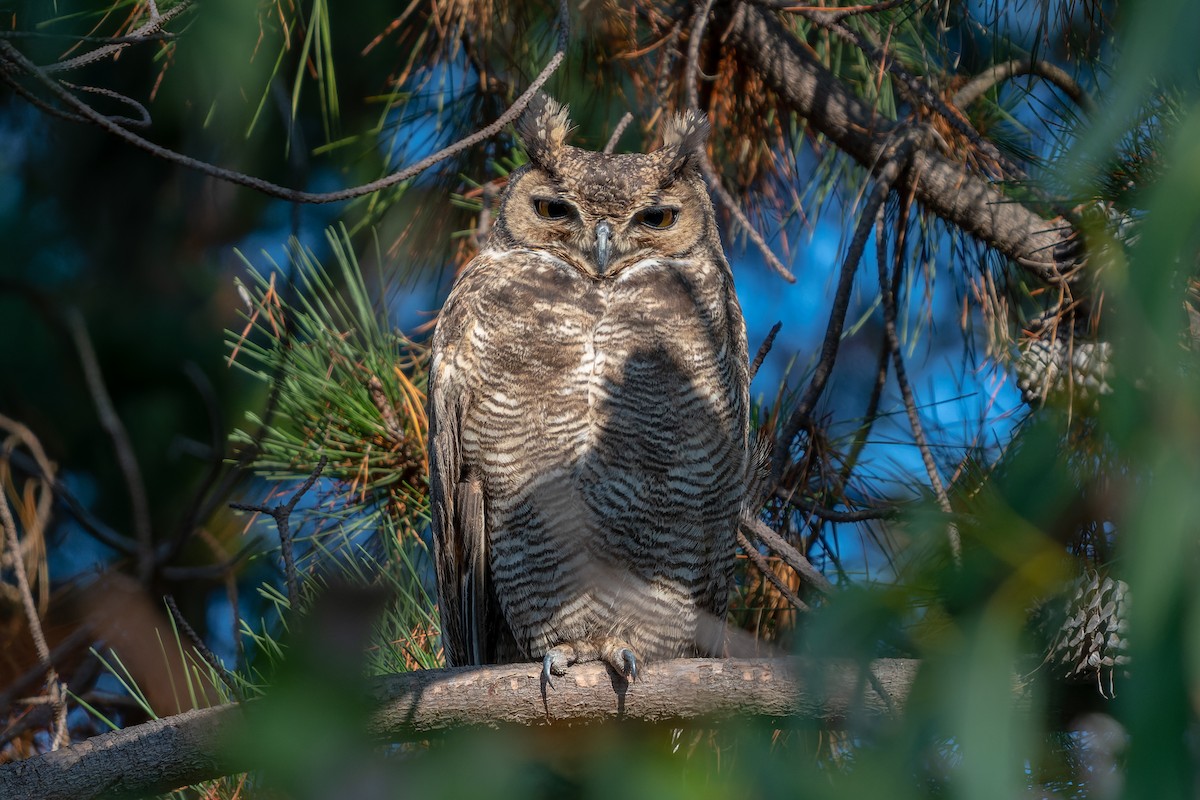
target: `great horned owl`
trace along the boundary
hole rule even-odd
[[[734,561],[736,527],[748,465],[748,371],[745,327],[697,158],[707,135],[707,121],[688,113],[667,124],[662,147],[649,154],[602,154],[567,145],[568,110],[540,96],[517,124],[531,163],[511,174],[488,239],[449,292],[433,338],[429,386],[430,467],[433,531],[444,649],[449,665],[542,661],[546,680],[578,661],[601,659],[632,680],[640,661],[719,652]]]

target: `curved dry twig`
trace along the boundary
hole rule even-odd
[[[1091,99],[1079,84],[1064,70],[1047,62],[1016,59],[994,65],[973,78],[956,93],[952,102],[957,108],[964,109],[996,85],[1010,79],[1024,75],[1035,75],[1046,80],[1061,90],[1084,111],[1090,112],[1095,108]]]
[[[22,606],[37,655],[40,668],[45,676],[46,696],[41,702],[48,702],[53,710],[56,725],[50,749],[55,750],[67,742],[66,707],[64,688],[53,664],[25,566],[25,561],[16,525],[4,488],[0,485],[0,525],[3,529],[4,537]],[[23,425],[0,414],[0,425],[10,431],[15,438],[30,446],[37,442],[31,431]],[[0,477],[8,473],[7,458],[0,462]],[[4,452],[11,448],[11,440],[4,445]],[[34,448],[39,454],[41,450],[39,442]]]
[[[133,108],[137,113],[138,117],[126,117],[111,115],[107,116],[112,122],[130,127],[147,128],[152,124],[151,116],[146,106],[128,95],[107,88],[91,86],[82,86],[64,82],[63,85],[78,92],[85,92],[108,98]]]
[[[516,119],[565,59],[569,27],[569,11],[565,0],[560,0],[560,31],[557,51],[530,85],[499,118],[486,127],[399,171],[372,182],[334,192],[318,193],[296,190],[187,156],[152,142],[120,126],[78,99],[5,40],[0,39],[0,67],[15,67],[33,77],[68,107],[90,122],[152,155],[224,181],[244,186],[274,197],[296,203],[321,204],[353,199],[388,188],[414,177],[435,164],[454,156],[497,134]]]

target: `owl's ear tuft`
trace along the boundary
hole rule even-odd
[[[696,160],[703,151],[709,134],[709,123],[706,117],[688,108],[684,113],[673,116],[667,123],[663,132],[663,149],[671,151],[671,167],[674,172],[687,166],[696,164]]]
[[[565,140],[571,128],[568,108],[546,95],[539,92],[531,101],[517,123],[517,131],[531,160],[542,166],[549,166],[565,146]]]

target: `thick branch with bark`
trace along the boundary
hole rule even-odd
[[[879,116],[867,103],[855,96],[794,37],[770,11],[750,4],[741,4],[729,29],[728,41],[792,109],[865,168],[874,169],[886,161],[888,150],[900,136],[913,134],[910,123],[898,123]],[[1046,220],[1032,210],[1004,195],[994,184],[963,163],[952,160],[941,152],[931,131],[923,139],[928,145],[915,148],[910,168],[901,177],[895,189],[902,193],[915,192],[916,199],[928,210],[1009,257],[1040,279],[1054,284],[1065,279],[1055,256],[1056,248],[1066,245],[1072,229],[1063,219]]]
[[[387,741],[421,740],[446,730],[471,726],[580,724],[610,721],[704,724],[740,719],[814,722],[837,728],[852,714],[881,716],[902,709],[919,667],[915,660],[885,659],[872,662],[869,673],[861,665],[848,662],[817,663],[793,659],[684,659],[647,665],[636,683],[628,684],[599,663],[577,665],[549,686],[542,684],[540,663],[418,671],[373,679],[370,687],[377,708],[370,725],[372,734]],[[255,767],[252,754],[222,747],[245,717],[257,712],[257,703],[242,707],[227,705],[190,712],[98,736],[71,747],[0,767],[0,796],[8,800],[73,800],[154,793]]]

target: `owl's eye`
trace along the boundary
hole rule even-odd
[[[677,214],[677,210],[672,208],[659,206],[646,209],[640,212],[637,216],[638,221],[647,227],[655,229],[665,229],[669,228],[674,224]]]
[[[545,198],[534,198],[533,202],[536,212],[540,217],[548,219],[564,219],[571,215],[573,210],[570,204],[562,201]]]

